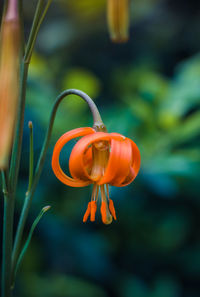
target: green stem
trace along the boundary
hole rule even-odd
[[[8,5],[8,0],[5,0],[4,2],[3,15],[4,15],[7,9]]]
[[[24,54],[25,45],[24,34],[24,22],[23,7],[23,0],[18,0],[18,5],[19,17],[20,25],[21,41],[21,51],[23,57]]]
[[[31,189],[27,194],[24,203],[17,229],[14,245],[12,257],[12,268],[13,274],[15,269],[19,253],[23,232],[25,224],[31,204],[34,193],[39,180],[44,163],[50,141],[51,136],[54,122],[57,110],[59,105],[66,96],[73,94],[78,96],[82,98],[88,104],[93,116],[94,126],[92,127],[104,130],[105,128],[98,110],[95,104],[89,96],[83,92],[78,90],[70,89],[63,92],[57,97],[52,110],[49,123],[46,134],[42,149],[40,155],[37,165],[33,182]]]
[[[16,188],[18,177],[20,163],[23,133],[24,117],[25,104],[26,92],[26,86],[28,71],[28,66],[30,66],[23,61],[22,64],[21,69],[20,90],[20,102],[19,106],[18,115],[17,125],[12,154],[10,170],[10,176],[9,180],[10,182],[10,186],[15,197]]]
[[[42,11],[44,4],[44,0],[39,0],[34,17],[33,23],[28,41],[26,50],[24,58],[22,62],[21,72],[20,91],[20,103],[18,117],[16,134],[13,149],[12,157],[11,162],[10,179],[10,183],[13,187],[13,191],[15,194],[18,177],[21,156],[21,152],[23,132],[24,116],[25,105],[26,93],[26,86],[28,71],[30,60],[35,43],[40,26],[43,20],[49,6],[52,0],[49,0],[45,7],[43,13]]]
[[[9,185],[12,192],[12,197],[15,197],[19,171],[21,155],[22,145],[23,132],[24,118],[25,105],[26,93],[26,87],[28,72],[29,64],[33,49],[40,26],[43,20],[49,6],[52,0],[47,3],[45,7],[43,13],[42,11],[44,4],[45,0],[39,0],[33,22],[24,58],[21,65],[20,93],[20,100],[19,107],[17,124],[16,131],[11,159],[11,163],[9,177]],[[30,192],[28,190],[26,197],[28,197]],[[23,231],[19,234],[22,236]],[[22,214],[24,211],[22,208]],[[28,213],[26,213],[27,218]],[[13,274],[13,269],[12,272]]]
[[[48,0],[48,1],[45,7],[44,6],[44,2],[46,2],[43,0],[39,0],[34,18],[33,23],[28,41],[24,59],[26,61],[24,62],[30,63],[30,61],[33,50],[36,40],[40,27],[43,21],[49,7],[52,1],[53,0]],[[44,7],[44,9],[42,8]],[[42,11],[43,9],[43,13]]]
[[[32,184],[33,179],[34,163],[34,156],[33,139],[33,125],[31,121],[28,124],[30,132],[30,143],[29,147],[30,145],[29,160],[29,177],[28,192],[30,191]]]
[[[40,18],[41,12],[42,9],[44,4],[44,0],[39,0],[37,5],[34,17],[33,22],[30,33],[27,44],[26,49],[25,56],[24,58],[25,62],[29,63],[32,50],[31,52],[31,50],[33,47],[34,40],[36,40],[35,34],[36,36],[37,32],[37,26]]]
[[[14,201],[13,196],[9,193],[8,186],[7,187],[8,183],[6,172],[2,171],[2,179],[4,198],[4,208],[3,229],[3,240],[2,261],[2,297],[10,297],[11,295],[11,264],[12,248],[13,232],[13,228],[14,206]]]
[[[20,164],[22,144],[23,133],[24,117],[25,106],[26,90],[26,86],[28,71],[29,64],[33,49],[40,26],[43,20],[51,1],[48,2],[43,12],[42,11],[42,6],[44,6],[44,0],[40,0],[37,7],[36,13],[34,19],[32,28],[28,42],[27,50],[25,53],[25,58],[22,60],[20,76],[20,100],[19,104],[17,124],[12,153],[10,170],[9,175],[9,182],[4,172],[3,171],[2,176],[4,191],[4,213],[3,236],[3,250],[2,273],[2,297],[11,297],[11,273],[12,269],[11,264],[12,249],[13,229],[14,207],[14,199],[16,191]],[[22,0],[19,0],[18,5],[19,5],[21,26],[23,26],[22,19]],[[6,0],[5,3],[4,10],[8,6],[8,1]]]
[[[12,255],[13,233],[14,208],[14,196],[11,190],[9,180],[9,173],[6,171],[2,171],[2,181],[4,197],[4,209],[3,228],[3,232],[2,255],[2,297],[11,297],[11,287]],[[6,11],[10,18],[18,15],[17,8],[17,1],[6,1],[4,3],[4,14]]]

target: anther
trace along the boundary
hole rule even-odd
[[[107,220],[106,209],[106,204],[103,200],[101,204],[101,210],[100,208],[102,219],[102,221],[105,225]]]
[[[117,221],[116,214],[113,201],[110,199],[109,200],[109,208],[110,212],[112,215],[115,221],[116,219]]]
[[[97,208],[97,205],[96,201],[91,201],[91,205],[90,203],[91,207],[90,218],[90,221],[95,221],[95,216]]]
[[[89,202],[87,208],[87,209],[84,215],[83,220],[84,224],[86,222],[91,212],[91,202]]]
[[[110,224],[112,221],[112,217],[108,210],[107,205],[105,201],[102,201],[101,206],[101,211],[100,209],[101,213],[102,221],[104,224]]]

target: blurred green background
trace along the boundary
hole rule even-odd
[[[16,210],[16,225],[27,186],[29,146],[28,120],[32,120],[34,127],[34,139],[35,161],[39,155],[53,102],[58,94],[66,88],[75,88],[83,90],[94,99],[99,108],[108,131],[122,133],[136,142],[141,152],[142,164],[139,175],[132,184],[124,188],[110,188],[110,194],[115,204],[118,220],[107,227],[102,224],[99,215],[95,223],[82,224],[82,218],[91,194],[91,188],[70,188],[59,182],[53,174],[50,166],[53,147],[58,138],[65,132],[74,128],[92,125],[92,118],[86,104],[76,97],[70,97],[61,104],[56,119],[51,143],[42,176],[36,192],[26,228],[26,236],[33,221],[43,206],[52,205],[51,209],[42,219],[34,233],[33,239],[25,257],[18,276],[15,291],[15,297],[200,297],[200,191],[199,183],[200,153],[200,2],[192,0],[131,0],[131,17],[130,40],[125,44],[112,44],[109,38],[106,22],[106,0],[58,0],[53,2],[39,34],[29,73],[22,162]],[[25,33],[28,37],[36,1],[25,1],[24,9],[26,26]],[[62,164],[66,169],[70,147],[62,155]]]

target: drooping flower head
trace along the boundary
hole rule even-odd
[[[101,198],[101,208],[100,208],[102,220],[104,224],[111,224],[113,217],[116,221],[116,215],[114,205],[109,195],[108,185],[119,187],[125,186],[131,183],[137,175],[140,167],[140,153],[136,144],[130,139],[118,133],[110,133],[98,131],[89,127],[85,127],[72,130],[62,135],[56,144],[53,153],[52,162],[52,166],[55,176],[63,183],[72,187],[83,187],[93,183],[93,188],[91,200],[88,204],[87,209],[83,218],[83,222],[86,222],[89,217],[91,221],[94,221],[97,208],[97,202],[99,195]],[[76,137],[81,137],[73,148],[69,160],[69,169],[71,177],[65,174],[61,168],[59,161],[60,152],[65,144]],[[106,129],[97,129],[101,131]]]

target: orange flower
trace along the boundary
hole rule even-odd
[[[112,222],[112,218],[116,219],[115,208],[112,200],[110,199],[108,189],[108,184],[113,186],[122,187],[131,183],[137,175],[140,167],[140,153],[138,148],[132,140],[117,133],[96,132],[94,129],[87,127],[72,130],[62,135],[56,144],[53,152],[52,163],[52,168],[57,178],[66,185],[74,187],[82,187],[93,183],[93,188],[91,200],[88,204],[87,209],[83,218],[83,222],[86,222],[89,216],[91,221],[95,221],[95,215],[97,208],[97,203],[99,191],[100,189],[101,197],[101,215],[103,223],[108,224]],[[72,177],[67,176],[60,167],[59,160],[59,156],[62,149],[65,144],[76,137],[82,137],[74,146],[71,153],[69,161],[69,169]]]

